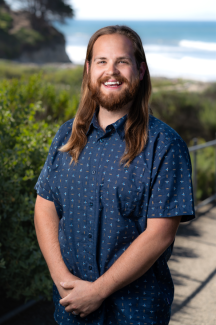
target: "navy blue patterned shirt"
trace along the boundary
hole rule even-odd
[[[77,164],[70,164],[71,158],[69,154],[59,152],[58,148],[67,142],[71,134],[73,119],[62,125],[54,138],[46,161],[36,185],[37,192],[41,197],[54,202],[60,220],[59,227],[59,242],[64,262],[72,274],[84,280],[94,281],[108,270],[111,266],[128,247],[146,228],[148,218],[158,218],[182,216],[182,222],[192,220],[194,216],[193,195],[192,191],[190,158],[186,144],[174,130],[164,123],[151,115],[149,121],[148,141],[144,149],[132,162],[128,168],[118,164],[125,150],[124,127],[127,115],[107,127],[105,133],[99,125],[96,111],[87,132],[87,144],[81,153]],[[110,295],[98,309],[84,318],[65,311],[64,307],[59,304],[60,296],[54,284],[55,321],[60,325],[73,324],[82,325],[93,324],[98,325],[119,324],[142,325],[151,324],[164,325],[168,324],[170,317],[170,307],[173,300],[174,288],[167,262],[172,252],[172,244],[145,274],[130,284]],[[142,253],[145,254],[145,246]]]

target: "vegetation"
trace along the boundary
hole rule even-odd
[[[4,30],[2,31],[7,31],[11,28],[12,24],[12,18],[9,13],[6,12],[2,10],[1,12],[0,10],[0,29]]]
[[[22,7],[22,9],[27,10],[32,16],[32,17],[45,21],[49,21],[51,18],[63,22],[65,18],[72,18],[74,15],[73,9],[72,9],[71,5],[69,5],[67,0],[31,0],[32,1],[26,0],[15,0],[14,3],[19,3]]]
[[[51,20],[58,20],[63,23],[65,18],[74,16],[73,10],[70,4],[68,4],[66,0],[23,0],[13,1],[13,4],[19,3],[22,10],[15,12],[12,11],[6,1],[0,0],[0,58],[13,59],[19,59],[23,53],[32,53],[35,51],[48,47],[54,47],[61,44],[64,48],[65,42],[64,36],[51,25]]]
[[[35,116],[43,111],[43,102],[36,99],[35,94],[39,85],[36,77],[31,77],[28,83],[20,82],[18,80],[6,81],[2,81],[0,85],[0,173],[1,180],[0,203],[0,266],[1,270],[0,275],[0,282],[1,290],[6,293],[7,297],[11,297],[18,299],[24,296],[28,299],[42,294],[49,297],[51,290],[51,284],[48,271],[39,249],[35,235],[33,220],[34,203],[35,199],[34,186],[46,157],[52,138],[56,132],[58,127],[54,124],[49,124],[44,121],[36,121]]]
[[[214,97],[216,93],[216,84],[214,84],[202,93],[198,93],[180,92],[175,90],[169,91],[161,91],[159,90],[153,94],[151,101],[151,105],[154,115],[164,121],[178,132],[186,142],[188,145],[192,139],[196,137],[209,141],[215,138],[216,126],[216,103]],[[211,92],[212,96],[209,96]]]
[[[51,66],[44,66],[40,68],[35,66],[19,65],[0,60],[0,175],[1,179],[0,206],[0,284],[2,291],[6,293],[7,297],[31,299],[42,295],[48,298],[51,296],[51,282],[47,268],[38,246],[33,223],[33,215],[35,196],[34,186],[45,161],[51,141],[60,124],[74,116],[78,106],[82,76],[82,66],[71,69],[64,69]],[[154,90],[151,101],[151,106],[155,116],[163,120],[175,129],[190,146],[194,137],[198,137],[199,143],[214,139],[216,128],[216,84],[212,84],[203,92],[196,92],[176,91],[177,87],[184,86],[185,81],[177,81],[153,79]],[[198,200],[203,199],[214,192],[214,148],[209,148],[198,152]]]

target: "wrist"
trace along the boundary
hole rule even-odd
[[[95,290],[98,294],[103,300],[105,299],[113,293],[106,284],[105,282],[104,275],[101,275],[97,280],[93,282],[94,288]]]
[[[58,269],[54,272],[51,273],[51,275],[53,282],[57,285],[59,285],[60,282],[65,282],[72,281],[77,279],[77,277],[72,274],[67,268],[63,269]]]

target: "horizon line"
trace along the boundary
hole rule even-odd
[[[70,20],[74,20],[81,21],[79,20],[94,21],[117,21],[115,20],[124,21],[138,21],[136,22],[145,21],[163,22],[207,22],[216,23],[216,18],[215,20],[197,19],[155,19],[157,18],[151,19],[147,18],[141,19],[131,19],[127,18],[121,19],[123,18],[118,18],[112,19],[114,18],[108,19],[109,18],[104,19],[88,18],[78,18],[75,17],[71,18],[65,18]]]

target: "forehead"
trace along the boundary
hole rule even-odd
[[[131,40],[127,37],[123,35],[119,34],[112,34],[108,35],[104,35],[99,37],[94,44],[93,49],[93,53],[92,57],[93,61],[96,57],[121,57],[128,56],[135,60],[134,51],[134,46]]]

